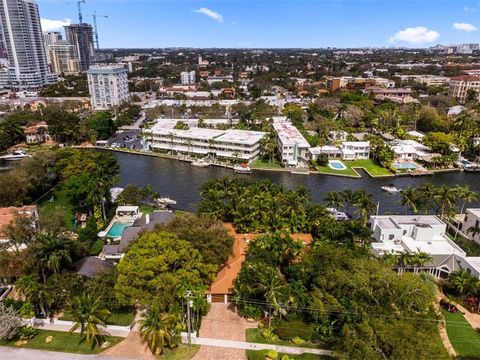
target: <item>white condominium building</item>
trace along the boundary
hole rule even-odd
[[[196,80],[196,76],[195,71],[189,71],[191,72],[183,71],[185,72],[181,72],[181,81],[182,85],[184,85],[195,84]]]
[[[177,123],[178,119],[159,119],[152,128],[143,130],[144,143],[149,150],[161,152],[169,152],[187,154],[193,154],[203,156],[212,155],[218,158],[243,160],[250,161],[258,157],[260,150],[260,145],[261,139],[265,136],[264,132],[240,130],[228,129],[230,130],[221,130],[193,127],[185,130],[173,129]]]
[[[118,65],[96,65],[90,67],[87,73],[89,90],[91,98],[91,105],[94,110],[105,110],[115,106],[118,106],[129,101],[128,81],[127,76],[128,71],[124,66]]]
[[[300,162],[308,162],[309,158],[309,151],[310,145],[297,128],[283,116],[275,116],[273,119],[273,127],[277,135],[278,150],[281,161],[287,165],[296,166]]]
[[[477,97],[480,101],[480,76],[476,75],[464,75],[455,77],[450,80],[448,96],[454,97],[463,102],[466,100],[469,90],[473,90],[477,95]]]

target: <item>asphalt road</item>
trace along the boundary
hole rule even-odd
[[[28,360],[32,359],[39,360],[121,360],[119,359],[129,360],[125,358],[115,357],[100,355],[88,355],[59,352],[46,351],[22,348],[23,349],[19,349],[5,346],[0,346],[0,359],[17,360]]]

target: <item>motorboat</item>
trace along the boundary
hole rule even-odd
[[[244,174],[248,174],[252,173],[252,170],[250,166],[246,163],[241,163],[243,164],[238,164],[233,167],[235,173]]]
[[[176,201],[167,197],[161,197],[163,198],[158,198],[154,200],[159,204],[167,206],[170,205],[176,205],[177,203]]]
[[[383,186],[380,188],[384,191],[392,193],[396,193],[402,191],[393,184],[389,184],[384,186]]]
[[[200,159],[201,160],[196,160],[191,163],[193,166],[200,167],[207,167],[211,165],[211,163],[210,162],[206,160]]]
[[[24,151],[20,150],[16,150],[11,153],[0,157],[0,160],[12,161],[16,161],[21,160],[25,158],[31,157],[31,155],[26,154]]]
[[[350,219],[348,215],[344,212],[342,212],[335,208],[327,208],[327,211],[338,221],[345,221]]]

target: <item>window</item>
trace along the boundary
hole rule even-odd
[[[407,230],[403,230],[403,235],[406,235],[407,234]]]

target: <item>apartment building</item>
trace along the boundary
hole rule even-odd
[[[477,94],[477,98],[480,100],[480,75],[463,75],[456,77],[452,78],[449,85],[449,90],[448,95],[457,98],[460,102],[465,102],[468,94],[469,90],[473,90]]]
[[[186,85],[195,84],[196,80],[196,76],[195,71],[189,71],[191,72],[183,71],[185,72],[181,72],[181,83],[182,85]]]
[[[310,145],[297,128],[283,116],[275,116],[273,119],[273,127],[277,135],[278,152],[282,163],[291,166],[295,166],[302,162],[308,162],[310,155],[309,151]]]
[[[378,77],[373,77],[367,78],[347,76],[343,76],[341,77],[327,77],[326,82],[327,90],[333,92],[342,89],[354,90],[357,89],[364,89],[368,87],[374,86],[378,86],[384,88],[394,88],[396,83],[392,80],[387,79]]]
[[[52,71],[58,75],[62,74],[66,75],[70,75],[77,74],[81,71],[81,65],[79,60],[76,56],[75,50],[74,46],[65,41],[57,41],[57,42],[47,47],[47,54]]]
[[[0,39],[6,52],[8,62],[8,66],[1,69],[0,80],[0,87],[11,89],[16,91],[31,90],[36,90],[44,86],[57,81],[56,75],[49,73],[38,7],[34,0],[2,0],[0,3]]]
[[[118,65],[94,65],[96,66],[91,66],[87,72],[87,76],[92,108],[95,110],[105,110],[115,106],[121,105],[129,100],[129,95],[127,74],[128,72],[124,66]]]
[[[448,85],[450,81],[450,78],[442,76],[428,75],[396,75],[397,79],[398,78],[403,82],[407,82],[411,81],[420,84],[428,86],[439,86]]]
[[[94,32],[92,26],[89,24],[83,23],[81,24],[72,24],[64,27],[65,32],[68,43],[73,45],[76,53],[76,58],[80,59],[80,66],[82,72],[88,70],[94,59],[95,51],[93,37]]]
[[[146,148],[153,151],[178,153],[190,155],[198,155],[202,157],[211,155],[217,158],[236,160],[250,161],[256,159],[260,153],[260,143],[266,133],[262,132],[230,129],[226,130],[220,130],[204,128],[200,128],[192,126],[185,130],[174,129],[178,121],[177,119],[159,119],[154,126],[149,129],[143,129],[143,138]]]

